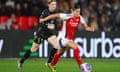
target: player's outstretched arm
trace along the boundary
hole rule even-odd
[[[94,27],[90,26],[89,27],[81,15],[81,23],[83,27],[86,31],[89,31],[94,32],[95,31]]]
[[[95,30],[95,28],[91,26],[89,26],[86,24],[82,24],[85,30],[88,31],[94,32]]]
[[[58,12],[57,14],[53,14],[48,16],[44,18],[40,18],[39,21],[41,23],[42,23],[51,19],[58,18],[60,18],[60,14]]]

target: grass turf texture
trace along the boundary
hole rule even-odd
[[[120,72],[120,59],[83,59],[83,61],[91,64],[92,66],[92,72]],[[34,59],[28,59],[24,64],[21,72],[50,72],[49,70],[45,65],[46,59],[36,59],[32,58]],[[74,59],[62,59],[58,62],[57,67],[57,72],[81,72],[77,65],[77,64]],[[19,72],[17,69],[17,59],[0,59],[0,72]]]

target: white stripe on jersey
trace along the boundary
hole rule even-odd
[[[72,14],[68,14],[62,13],[60,14],[60,18],[63,22],[62,31],[61,29],[60,35],[62,39],[64,37],[65,39],[66,33],[66,27],[67,29],[66,24],[66,19],[68,19],[72,17]],[[79,14],[81,21],[80,19],[81,24],[86,24],[86,23],[82,16],[80,15]]]
[[[71,18],[73,16],[71,14],[67,14],[61,13],[60,15],[60,19],[63,21],[62,30],[61,29],[60,36],[63,38],[65,38],[66,34],[66,19]]]

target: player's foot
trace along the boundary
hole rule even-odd
[[[18,62],[18,69],[21,70],[22,68],[22,64],[24,64],[20,62],[20,59]]]
[[[47,63],[47,65],[51,72],[56,72],[56,67],[51,65],[50,63]]]

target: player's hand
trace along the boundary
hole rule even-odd
[[[43,23],[45,20],[41,18],[39,21],[41,23]]]
[[[95,30],[95,28],[91,26],[90,28],[91,32],[94,32]]]

